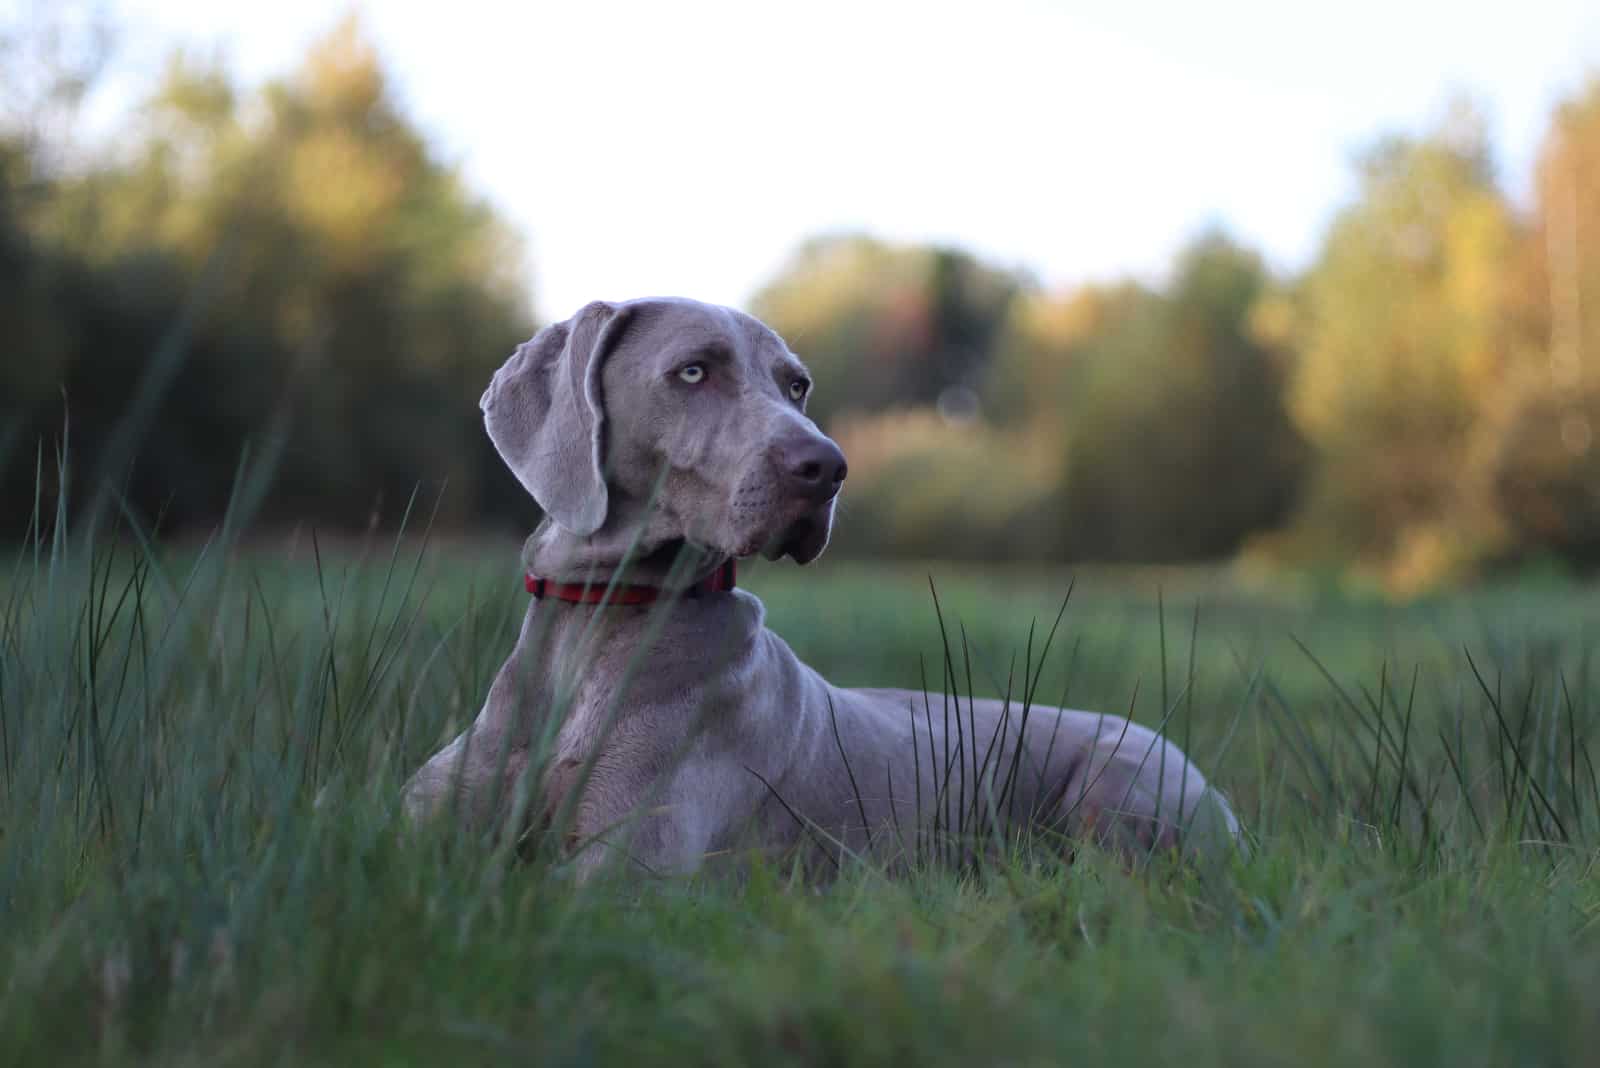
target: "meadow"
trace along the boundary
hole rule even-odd
[[[403,777],[474,714],[526,608],[514,542],[322,541],[307,533],[159,550],[128,537],[89,544],[39,538],[16,547],[0,585],[0,1043],[13,1064],[1076,1064],[1587,1064],[1600,1044],[1600,893],[1591,873],[1600,839],[1595,642],[1600,630],[1600,586],[1532,574],[1400,604],[1320,581],[1259,577],[1239,569],[1078,571],[821,561],[810,568],[757,564],[740,576],[799,655],[839,684],[938,685],[946,640],[956,644],[962,692],[1003,694],[1031,672],[1066,601],[1036,683],[1040,702],[1131,713],[1185,745],[1234,802],[1251,835],[1251,855],[1202,865],[1159,854],[1129,863],[1082,846],[1071,857],[1026,844],[974,865],[919,864],[901,878],[849,857],[826,886],[800,880],[781,864],[753,862],[743,877],[572,886],[558,849],[403,830],[395,806]]]

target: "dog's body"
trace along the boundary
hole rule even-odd
[[[805,370],[772,331],[738,312],[680,299],[592,305],[525,344],[496,376],[483,401],[489,435],[547,514],[525,561],[532,574],[604,586],[618,576],[675,593],[649,606],[532,601],[516,644],[473,726],[419,769],[404,789],[407,811],[418,820],[449,806],[481,826],[515,810],[519,783],[532,791],[532,815],[569,812],[568,832],[584,875],[618,853],[657,874],[693,871],[707,855],[741,847],[913,851],[936,828],[984,833],[1029,822],[1147,845],[1235,840],[1239,826],[1227,804],[1173,744],[1116,716],[893,690],[843,690],[827,684],[764,625],[762,604],[743,590],[694,594],[694,584],[729,558],[761,553],[810,562],[826,545],[845,459],[804,415]],[[554,753],[534,769],[529,758],[552,740]]]

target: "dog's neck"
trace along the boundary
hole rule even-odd
[[[664,590],[685,590],[707,578],[728,560],[728,555],[686,542],[681,536],[620,523],[614,530],[610,524],[590,536],[579,536],[546,518],[524,544],[523,565],[528,574],[554,582],[599,584],[611,582],[660,588]]]
[[[703,684],[707,671],[749,655],[764,627],[764,608],[759,599],[742,590],[703,596],[667,596],[653,603],[626,607],[551,599],[531,599],[519,644],[544,649],[536,657],[561,684],[582,687],[599,659],[612,656],[629,663],[643,656],[633,687],[638,704]],[[677,591],[704,578],[730,558],[691,547],[679,536],[658,541],[606,533],[582,538],[546,520],[525,543],[523,565],[532,575],[561,583],[603,583],[618,575],[619,582]]]

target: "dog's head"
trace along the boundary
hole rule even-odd
[[[770,328],[739,311],[678,298],[652,298],[621,303],[591,302],[570,319],[545,328],[515,352],[496,374],[480,402],[489,436],[502,458],[555,524],[583,538],[610,526],[639,525],[649,541],[681,538],[732,557],[789,555],[803,565],[821,554],[830,536],[835,500],[846,473],[845,456],[804,413],[812,383],[804,366]]]

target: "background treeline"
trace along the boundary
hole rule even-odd
[[[1332,221],[1315,259],[1299,277],[1275,277],[1256,253],[1216,231],[1192,240],[1159,287],[1131,281],[1052,294],[957,250],[891,246],[859,235],[812,241],[753,304],[819,372],[818,410],[852,460],[844,542],[864,551],[950,557],[1182,562],[1245,551],[1292,564],[1352,566],[1401,590],[1529,559],[1592,567],[1600,556],[1600,78],[1555,110],[1538,163],[1530,208],[1520,212],[1498,185],[1481,117],[1458,103],[1424,136],[1383,138],[1358,159],[1359,193]]]
[[[17,120],[0,146],[0,336],[5,347],[0,369],[0,529],[16,532],[29,518],[41,441],[47,482],[65,429],[76,494],[109,482],[145,520],[170,531],[210,525],[224,513],[246,447],[277,473],[257,515],[265,523],[314,522],[338,528],[397,522],[418,484],[424,516],[438,501],[445,524],[529,518],[533,511],[484,440],[475,404],[492,371],[534,327],[517,237],[467,190],[396,107],[377,56],[350,22],[317,46],[294,75],[250,93],[239,90],[220,66],[175,57],[109,156],[57,162],[51,139]],[[81,88],[83,73],[64,62],[29,111],[50,114],[53,96]]]
[[[1358,194],[1332,222],[1312,263],[1297,277],[1275,275],[1255,252],[1217,230],[1193,239],[1159,284],[1130,281],[1055,292],[957,248],[892,245],[861,234],[828,235],[808,242],[751,303],[816,370],[815,416],[842,441],[852,464],[839,547],[861,553],[984,559],[1182,561],[1249,553],[1299,564],[1355,565],[1402,589],[1536,556],[1588,566],[1600,558],[1600,79],[1554,111],[1526,207],[1503,192],[1479,115],[1459,104],[1422,136],[1384,138],[1360,156]],[[169,530],[204,528],[222,516],[247,446],[276,472],[258,513],[263,521],[354,528],[397,522],[415,486],[448,526],[527,526],[533,510],[486,446],[475,402],[492,369],[534,328],[517,237],[466,189],[396,106],[378,58],[352,23],[324,39],[292,76],[247,92],[219,65],[177,58],[111,149],[86,156],[60,150],[72,102],[94,78],[93,49],[52,53],[21,29],[0,44],[11,79],[24,53],[35,64],[0,137],[0,532],[19,533],[32,507],[41,455],[50,493],[54,451],[69,437],[75,495],[110,483],[142,517]]]

